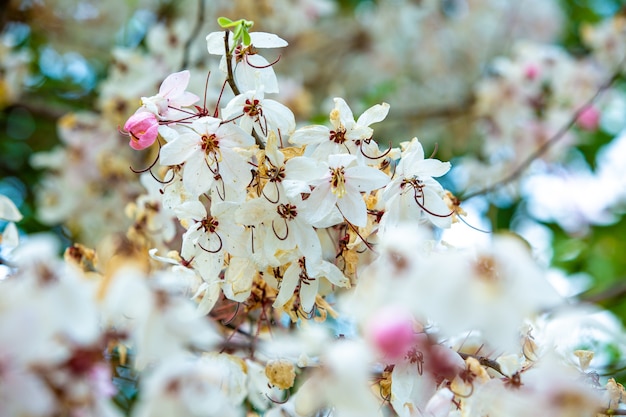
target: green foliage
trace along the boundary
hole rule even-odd
[[[563,42],[564,46],[572,51],[584,51],[585,49],[581,41],[580,32],[583,24],[590,24],[598,22],[604,18],[612,15],[625,6],[624,0],[561,0],[561,6],[565,13],[565,29],[563,35]]]

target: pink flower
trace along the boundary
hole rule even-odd
[[[180,110],[184,107],[190,106],[199,100],[198,96],[190,92],[186,91],[190,78],[190,73],[187,69],[167,76],[161,85],[157,95],[150,97],[142,97],[142,106],[150,112],[155,114],[161,119],[167,119],[178,114],[176,111]]]
[[[140,150],[144,149],[152,145],[157,137],[159,124],[156,116],[152,113],[144,111],[140,111],[131,116],[124,125],[124,130],[130,134],[130,145],[133,149]]]
[[[371,320],[368,332],[370,339],[379,352],[389,359],[400,359],[408,352],[415,342],[415,333],[413,328],[414,320],[410,313],[401,309],[390,307],[381,309],[375,317]]]
[[[589,131],[596,131],[599,125],[600,115],[600,111],[596,108],[592,106],[588,106],[579,113],[577,120],[578,125],[583,129]]]

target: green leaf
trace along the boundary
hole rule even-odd
[[[217,21],[220,26],[224,28],[232,27],[238,24],[238,22],[234,22],[228,18],[226,17],[218,17]]]

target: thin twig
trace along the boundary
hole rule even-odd
[[[615,285],[611,286],[605,290],[598,293],[584,293],[579,296],[580,301],[599,304],[603,304],[605,307],[613,303],[620,302],[626,294],[626,282],[622,279],[618,279]]]
[[[204,23],[205,9],[205,0],[198,0],[198,8],[196,16],[197,18],[195,25],[192,31],[190,36],[185,43],[183,47],[183,57],[181,66],[180,71],[186,69],[189,65],[190,51],[192,43],[199,34],[202,27]]]
[[[607,89],[620,77],[622,63],[608,81],[601,85],[592,97],[576,110],[568,122],[559,129],[556,133],[533,152],[512,172],[500,180],[480,190],[468,194],[460,198],[461,201],[466,201],[474,197],[492,192],[513,181],[519,177],[535,160],[544,154],[557,142],[564,137],[567,132],[573,127],[582,113]]]

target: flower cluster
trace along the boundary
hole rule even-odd
[[[276,91],[278,83],[273,69],[259,53],[259,47],[283,47],[287,43],[276,35],[249,31],[250,21],[227,22],[223,25],[236,28],[234,32],[213,32],[207,36],[208,52],[222,55],[220,67],[237,93],[229,102],[213,111],[195,104],[200,98],[187,90],[190,71],[175,72],[164,80],[157,95],[142,99],[142,105],[125,124],[132,148],[141,149],[152,146],[157,138],[166,142],[159,148],[158,163],[163,177],[153,179],[162,184],[152,205],[173,214],[186,230],[182,237],[179,260],[203,279],[201,311],[206,314],[213,308],[221,293],[233,301],[245,301],[252,293],[255,275],[278,291],[273,307],[294,311],[294,317],[314,314],[318,294],[325,294],[333,287],[349,287],[358,266],[348,262],[339,268],[333,260],[339,256],[352,258],[385,233],[409,222],[417,224],[430,222],[440,227],[450,227],[454,208],[447,206],[445,190],[432,178],[443,176],[451,166],[435,159],[425,159],[421,144],[416,138],[399,148],[380,151],[371,125],[384,119],[390,107],[385,103],[373,106],[356,119],[345,101],[337,97],[330,115],[330,126],[316,125],[295,129],[295,117],[285,105],[265,97],[265,90]],[[392,156],[402,160],[395,168]]]

